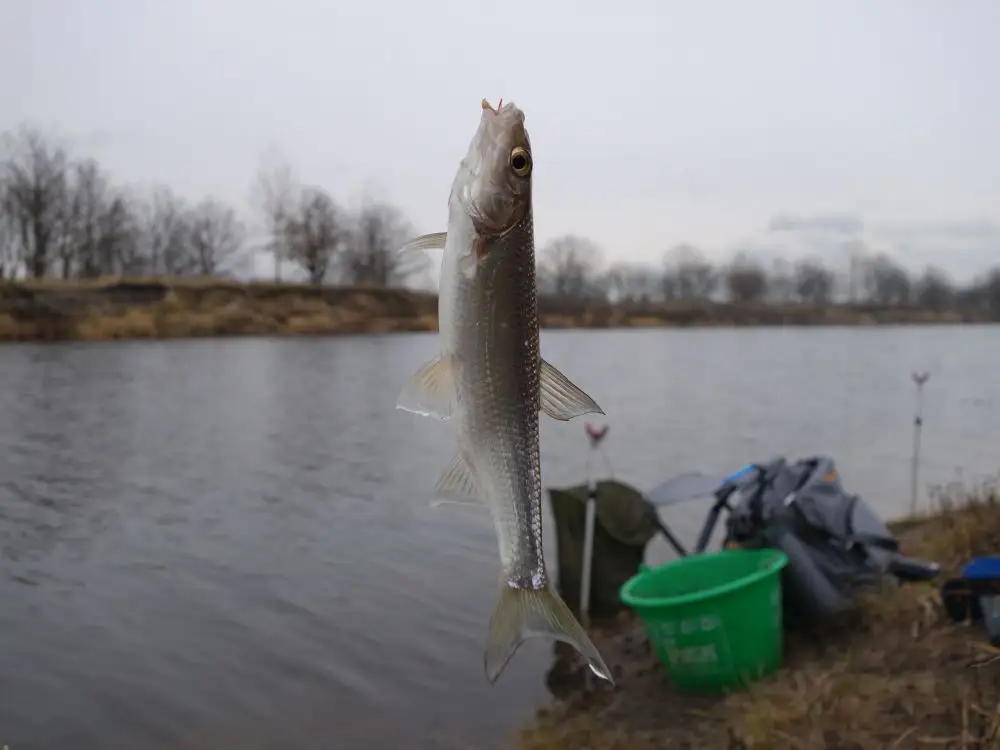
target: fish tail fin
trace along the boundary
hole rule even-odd
[[[488,640],[485,655],[485,668],[488,681],[495,683],[521,644],[531,638],[550,638],[570,644],[585,657],[591,670],[598,676],[614,684],[612,674],[586,632],[573,613],[549,583],[542,589],[515,588],[504,582],[501,586],[499,598],[490,622]]]

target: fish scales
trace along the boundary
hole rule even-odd
[[[470,393],[483,388],[483,397],[469,399],[467,417],[458,421],[459,443],[472,446],[469,455],[474,474],[488,484],[499,484],[488,496],[537,498],[541,496],[538,408],[539,397],[537,307],[534,285],[534,257],[530,211],[519,224],[490,247],[467,291],[472,309],[489,309],[485,322],[459,315],[456,349],[471,352],[471,357],[463,357],[456,383],[459,393]],[[523,503],[489,503],[508,548],[514,547],[512,558],[502,560],[512,579],[528,587],[533,580],[545,580],[540,539],[541,514],[536,502]],[[523,363],[511,368],[510,363]]]

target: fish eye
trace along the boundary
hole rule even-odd
[[[531,174],[532,164],[531,156],[527,149],[520,147],[516,147],[510,152],[509,163],[512,170],[518,177],[526,177]]]

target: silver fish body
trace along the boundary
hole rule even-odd
[[[397,407],[422,414],[455,421],[458,452],[436,486],[438,496],[457,502],[486,504],[496,529],[503,574],[498,601],[491,622],[485,657],[486,677],[494,683],[523,640],[545,636],[569,643],[584,655],[595,674],[612,681],[611,674],[589,637],[550,583],[543,552],[539,428],[539,411],[564,421],[588,412],[603,413],[594,401],[540,356],[531,193],[532,154],[521,111],[511,104],[495,110],[485,103],[481,123],[455,178],[450,197],[448,232],[416,238],[407,247],[444,247],[439,297],[440,356],[421,367],[402,391]]]

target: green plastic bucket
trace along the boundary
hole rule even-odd
[[[627,581],[620,590],[621,600],[639,614],[653,648],[679,690],[691,692],[723,692],[744,687],[752,681],[777,669],[781,664],[783,637],[781,571],[788,562],[787,556],[778,549],[734,550],[685,557],[654,569],[645,569]]]

